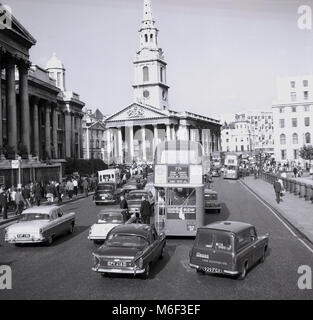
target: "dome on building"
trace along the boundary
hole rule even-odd
[[[65,69],[63,63],[57,58],[56,53],[53,53],[53,54],[49,61],[48,61],[46,65],[46,69]]]

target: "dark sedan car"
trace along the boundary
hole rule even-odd
[[[153,225],[139,224],[131,224],[127,225],[120,225],[111,230],[108,235],[104,245],[93,253],[94,265],[92,269],[94,271],[106,275],[114,273],[123,274],[131,274],[135,276],[138,274],[142,275],[145,279],[149,277],[152,264],[157,260],[163,256],[163,252],[166,242],[164,233],[158,234],[154,226]]]
[[[268,234],[262,236],[258,236],[255,227],[247,223],[228,221],[215,222],[204,227],[198,228],[196,237],[193,248],[190,252],[190,266],[199,272],[221,274],[236,276],[240,279],[244,279],[248,269],[260,261],[262,262],[265,260],[269,241]]]

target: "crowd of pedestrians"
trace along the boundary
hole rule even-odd
[[[78,196],[79,191],[87,197],[90,191],[94,191],[96,187],[96,181],[88,178],[82,179],[78,177],[68,177],[61,182],[51,181],[44,183],[34,182],[30,182],[24,185],[20,188],[13,186],[6,188],[4,185],[0,186],[0,215],[3,219],[7,219],[9,211],[17,215],[21,214],[24,209],[34,206],[40,206],[43,202],[47,202],[48,204],[61,203],[66,195],[70,200]]]

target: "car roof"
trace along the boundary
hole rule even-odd
[[[151,225],[143,224],[122,224],[124,225],[119,225],[112,229],[112,232],[115,233],[132,234],[142,236],[146,238],[148,235],[152,227]]]
[[[23,214],[39,213],[44,214],[50,214],[52,210],[59,209],[61,208],[57,206],[51,206],[53,205],[45,206],[43,205],[41,206],[29,208],[23,211]]]
[[[217,192],[211,189],[204,189],[204,193],[212,193],[217,194]]]
[[[253,227],[253,225],[246,223],[235,221],[219,221],[207,225],[200,228],[198,229],[211,229],[218,230],[235,233],[238,233],[247,229]]]
[[[102,210],[101,210],[99,214],[109,214],[118,215],[122,214],[122,211],[124,210],[120,209],[104,209]]]
[[[145,194],[149,192],[146,190],[133,190],[129,192],[129,194],[136,193],[145,193]]]

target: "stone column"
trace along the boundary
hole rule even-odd
[[[166,140],[169,140],[167,141],[171,140],[171,134],[170,125],[168,124],[166,124]]]
[[[75,149],[75,116],[76,115],[72,114],[71,119],[71,147],[72,157],[75,158],[76,158]]]
[[[131,126],[133,125],[129,126],[129,133],[130,137],[129,141],[130,145],[129,148],[130,146],[129,150],[130,152],[130,159],[131,165],[134,159],[134,150],[133,135],[133,126]]]
[[[67,158],[71,158],[71,116],[70,112],[67,111],[65,114],[65,150],[65,154]]]
[[[122,130],[120,126],[118,129],[118,142],[117,140],[118,146],[118,161],[119,163],[123,163],[123,147],[122,134]]]
[[[2,62],[2,58],[0,54],[0,160],[4,158],[3,152],[2,147],[3,149],[3,125],[2,112],[3,114],[2,108],[3,110],[2,103],[2,90],[1,86],[2,80],[1,76],[2,74],[2,67],[3,69]]]
[[[173,125],[172,128],[172,140],[174,140],[175,142],[176,138],[175,125]]]
[[[82,159],[83,157],[83,138],[82,129],[83,131],[82,126],[82,115],[79,119],[79,135],[80,147],[79,151],[80,153],[80,157],[78,157]]]
[[[27,154],[30,154],[30,112],[29,101],[28,78],[28,73],[29,63],[24,62],[18,65],[19,71],[19,95],[20,99],[21,119],[21,137],[22,145],[26,148]]]
[[[142,161],[146,161],[146,139],[145,130],[145,126],[141,126],[142,140]]]
[[[7,106],[8,128],[8,145],[13,148],[14,152],[17,153],[17,125],[16,102],[15,79],[15,63],[13,59],[10,59],[6,67],[6,84]]]
[[[154,155],[155,149],[158,144],[158,129],[157,125],[155,125],[153,126],[154,130],[154,144],[153,157],[154,159]]]
[[[59,158],[58,151],[57,131],[58,129],[58,117],[56,107],[56,105],[55,104],[52,113],[53,111],[53,138],[52,136],[53,140],[53,144],[55,160]]]
[[[51,107],[49,102],[47,100],[45,110],[45,132],[46,150],[46,157],[51,158],[51,128],[50,119]]]
[[[90,159],[90,145],[89,147],[90,140],[89,133],[89,129],[86,123],[86,159]]]
[[[108,163],[106,164],[110,165],[111,147],[111,138],[110,129],[108,129],[106,130],[107,138],[107,147]]]
[[[35,156],[40,157],[40,148],[39,129],[39,117],[38,108],[39,98],[35,97],[32,98],[33,114],[33,140],[34,152]]]

